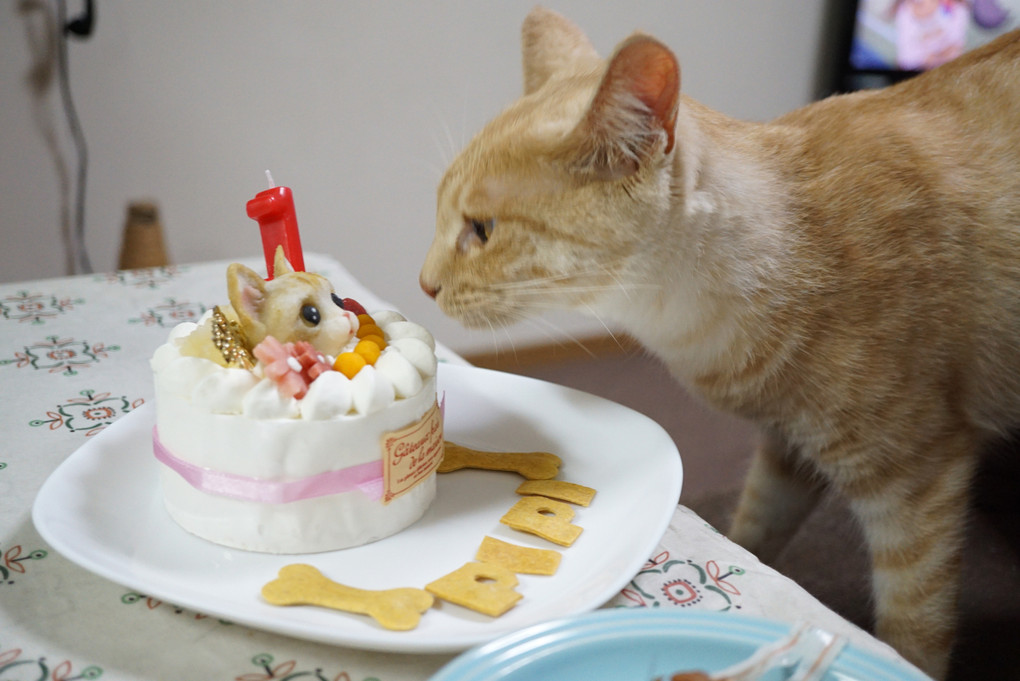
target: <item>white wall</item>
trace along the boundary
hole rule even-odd
[[[468,333],[442,315],[417,287],[417,272],[433,231],[435,187],[447,160],[488,119],[520,91],[519,26],[534,0],[490,2],[331,2],[252,0],[98,0],[95,35],[69,44],[72,89],[88,143],[87,247],[97,271],[115,267],[127,201],[152,197],[160,204],[172,258],[178,263],[261,253],[256,223],[245,216],[245,202],[265,186],[264,169],[294,191],[305,249],[335,255],[361,280],[463,353],[565,338],[544,324],[525,324],[507,334]],[[814,0],[632,0],[607,4],[581,0],[551,0],[548,4],[581,25],[604,55],[634,29],[646,30],[673,46],[682,64],[684,91],[703,102],[737,117],[763,120],[808,102],[813,94],[822,38],[824,3]],[[47,15],[55,13],[54,0],[7,0],[0,9],[0,282],[66,275],[61,227],[75,160],[55,85],[34,96],[26,76],[45,48]],[[579,337],[602,330],[598,323],[567,316],[552,323]],[[77,15],[82,3],[69,0],[68,14]]]

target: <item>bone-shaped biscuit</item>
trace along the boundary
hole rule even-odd
[[[545,452],[493,452],[476,450],[447,441],[444,444],[444,457],[437,471],[444,473],[466,468],[515,472],[530,480],[550,479],[557,476],[562,460],[558,456]]]
[[[418,624],[422,614],[432,606],[435,598],[429,592],[415,588],[398,588],[378,591],[358,589],[332,581],[310,564],[293,564],[282,567],[277,579],[266,584],[262,590],[262,596],[268,602],[275,605],[316,605],[354,613],[370,615],[385,629],[404,631],[414,629]]]

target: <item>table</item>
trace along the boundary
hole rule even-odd
[[[0,678],[81,679],[235,679],[239,681],[308,678],[336,681],[420,681],[428,678],[453,657],[449,654],[390,654],[330,646],[251,629],[190,611],[112,583],[75,565],[45,544],[31,523],[31,507],[37,491],[56,466],[91,437],[153,397],[148,358],[176,323],[197,319],[208,307],[225,301],[225,261],[0,285],[0,384],[5,395],[0,424],[4,439],[0,451]],[[832,612],[798,586],[722,536],[690,510],[679,505],[668,530],[640,573],[606,607],[667,607],[737,612],[791,622],[807,620],[878,654],[897,657],[891,649]],[[306,268],[329,277],[336,289],[373,309],[392,309],[353,278],[340,263],[323,255],[307,254]],[[437,351],[442,361],[463,363],[462,359],[440,343]],[[261,257],[240,260],[259,271]]]

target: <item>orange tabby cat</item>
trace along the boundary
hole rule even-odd
[[[768,560],[813,506],[826,482],[845,495],[861,522],[871,551],[878,634],[935,678],[944,677],[954,633],[956,586],[968,490],[981,444],[1020,422],[1020,34],[1015,33],[925,75],[889,89],[830,98],[765,124],[734,121],[681,95],[679,66],[669,49],[651,37],[634,34],[603,62],[577,27],[541,7],[527,17],[523,31],[525,95],[485,127],[452,164],[439,187],[436,235],[421,273],[422,286],[446,313],[473,327],[502,324],[554,306],[578,308],[623,326],[668,365],[674,375],[711,403],[756,421],[763,433],[730,536]]]

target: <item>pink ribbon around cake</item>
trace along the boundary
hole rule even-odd
[[[358,490],[372,500],[379,500],[383,493],[383,463],[379,460],[289,481],[271,481],[208,469],[186,461],[174,455],[161,443],[156,428],[153,428],[153,448],[156,459],[179,474],[186,481],[201,492],[253,502],[279,504]]]

